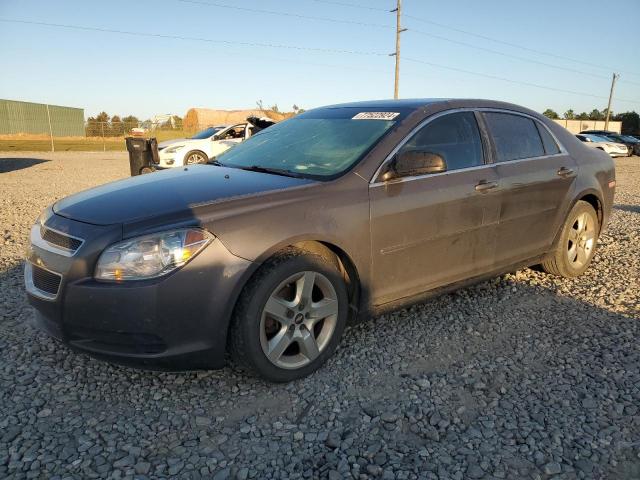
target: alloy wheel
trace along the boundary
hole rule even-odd
[[[205,156],[199,153],[193,153],[187,158],[186,163],[189,165],[205,163],[206,161]]]
[[[329,344],[336,327],[339,308],[336,290],[328,278],[320,273],[312,271],[304,271],[291,276],[279,284],[271,294],[263,308],[260,325],[260,341],[263,352],[272,363],[280,368],[291,369],[301,368],[315,360]]]
[[[596,221],[590,213],[583,212],[577,216],[569,232],[567,244],[567,254],[569,262],[574,268],[582,268],[589,260],[594,248],[596,239]]]

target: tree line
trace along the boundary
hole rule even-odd
[[[583,112],[578,114],[572,109],[567,110],[562,117],[552,109],[548,108],[542,113],[547,117],[553,119],[578,120],[600,120],[604,121],[606,119],[607,109],[599,110],[595,108],[589,113]],[[622,133],[629,134],[640,134],[640,115],[634,111],[615,114],[611,113],[610,120],[622,122]]]
[[[141,127],[147,129],[153,128],[167,130],[175,129],[179,130],[183,128],[183,118],[176,115],[159,124],[155,124],[150,120],[140,121],[135,115],[129,115],[122,118],[118,115],[111,116],[107,113],[103,111],[94,117],[88,117],[86,127],[86,136],[122,136],[128,134],[132,128]]]
[[[133,115],[129,115],[122,118],[118,115],[111,116],[107,113],[103,111],[94,117],[88,117],[86,127],[86,136],[91,137],[108,137],[121,136],[129,134],[132,128],[140,127],[147,130],[151,129],[170,130],[182,130],[183,126],[183,118],[177,115],[173,115],[168,119],[160,123],[154,123],[150,119],[142,121]],[[269,108],[264,107],[262,100],[258,100],[256,104],[259,109],[264,112],[271,111],[278,113],[287,113],[281,112],[277,104],[275,104]],[[292,110],[294,115],[302,113],[306,110],[294,104]]]

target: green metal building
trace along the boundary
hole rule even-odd
[[[0,134],[16,134],[20,133],[43,134],[49,134],[51,130],[54,136],[85,136],[84,121],[84,109],[19,101],[7,100],[0,99]]]

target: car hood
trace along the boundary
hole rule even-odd
[[[63,217],[95,225],[125,224],[158,217],[176,217],[193,218],[193,208],[211,203],[231,200],[236,198],[259,193],[296,187],[315,182],[311,180],[209,165],[195,165],[190,167],[167,170],[120,180],[78,193],[62,199],[53,205],[54,212]]]
[[[190,142],[196,141],[192,139],[182,138],[177,138],[179,139],[174,139],[168,140],[158,143],[158,148],[165,148],[172,145]]]

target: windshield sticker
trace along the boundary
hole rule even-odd
[[[357,120],[393,120],[400,114],[397,112],[361,112],[351,118]]]

